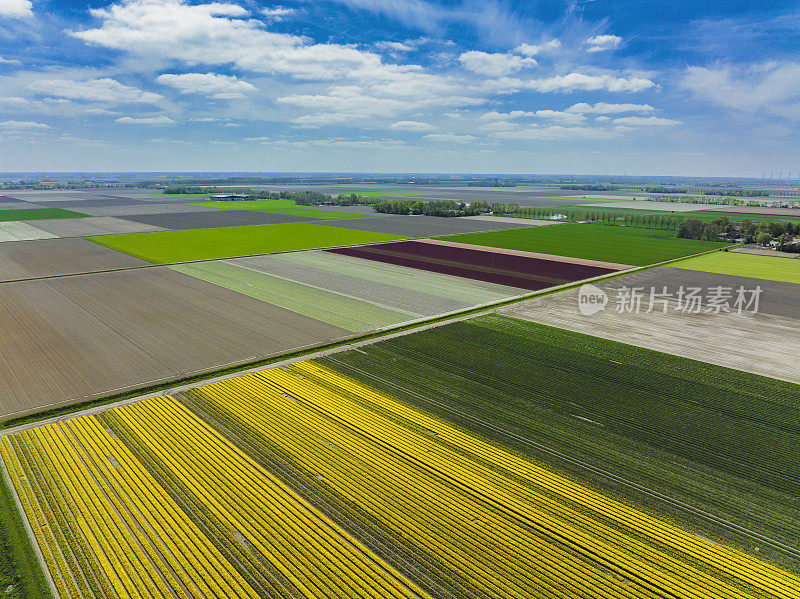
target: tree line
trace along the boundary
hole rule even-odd
[[[720,237],[739,238],[749,244],[768,245],[774,240],[778,240],[778,249],[795,253],[800,253],[800,244],[789,243],[790,236],[800,235],[800,223],[795,225],[791,222],[766,222],[762,221],[758,223],[746,219],[737,227],[726,217],[720,217],[708,223],[704,223],[695,218],[687,218],[682,222],[678,232],[678,237],[696,239],[719,240]]]
[[[376,212],[383,213],[407,215],[424,215],[444,217],[452,217],[476,215],[481,213],[476,208],[463,202],[458,202],[451,200],[425,201],[403,199],[391,201],[383,200],[377,202],[372,206]]]

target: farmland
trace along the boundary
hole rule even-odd
[[[706,537],[715,538],[771,558],[786,567],[799,570],[795,497],[798,488],[796,447],[800,433],[800,386],[623,344],[505,317],[489,316],[436,328],[321,359],[323,364],[520,451],[539,462],[570,472],[581,480],[687,524]],[[725,520],[755,532],[756,538],[724,524]],[[777,541],[778,547],[765,543],[758,535]],[[786,554],[779,545],[795,548]]]
[[[794,365],[797,345],[800,341],[800,330],[796,327],[797,307],[797,285],[660,266],[596,284],[609,296],[609,303],[603,311],[589,316],[580,315],[578,308],[578,289],[566,290],[541,299],[523,302],[501,309],[503,314],[573,331],[585,333],[709,363],[800,383],[800,373]],[[697,289],[704,302],[710,289],[729,290],[727,311],[709,312],[707,303],[692,312],[679,307],[677,295],[681,287],[685,290]],[[638,289],[640,300],[639,309],[620,309],[623,288]],[[758,286],[761,290],[757,303],[739,313],[734,303],[738,288],[743,288],[745,301],[752,299],[752,293]],[[650,294],[652,289],[657,294],[651,310]],[[668,297],[657,299],[665,290]],[[748,341],[732,343],[732,339]]]
[[[0,281],[79,273],[141,266],[148,264],[143,261],[92,243],[83,239],[69,238],[71,239],[51,239],[0,244]]]
[[[675,231],[574,223],[555,226],[539,227],[441,237],[450,241],[535,252],[540,252],[574,257],[637,265],[646,265],[723,247],[721,243],[675,238]]]
[[[49,239],[57,237],[57,236],[44,230],[27,223],[11,221],[12,222],[0,222],[0,242],[8,242],[43,239]]]
[[[404,266],[532,290],[542,289],[577,280],[599,276],[613,272],[613,269],[579,264],[484,251],[477,246],[470,247],[445,245],[440,243],[427,243],[422,240],[327,250],[333,253]]]
[[[429,237],[433,236],[518,228],[533,225],[534,222],[527,223],[495,221],[491,223],[467,218],[449,218],[421,215],[385,215],[380,218],[364,218],[345,220],[333,220],[321,224],[331,227],[400,235],[411,237]]]
[[[734,252],[720,252],[692,258],[672,264],[677,268],[769,280],[800,284],[800,261],[774,256],[749,254]]]
[[[154,263],[164,263],[247,255],[350,244],[367,243],[401,238],[397,236],[353,230],[344,230],[307,223],[289,223],[287,224],[201,229],[92,237],[87,238],[105,246]]]
[[[0,367],[3,373],[3,393],[0,397],[0,421],[19,417],[38,411],[71,405],[179,378],[332,341],[349,335],[347,331],[292,311],[162,267],[129,270],[4,283],[0,287]]]
[[[480,283],[454,276],[432,273],[426,276],[415,269],[399,266],[373,267],[371,261],[330,254],[323,251],[310,251],[271,256],[260,256],[224,261],[205,262],[173,266],[174,270],[293,311],[352,332],[363,332],[468,307],[475,304],[497,301],[524,293],[525,289],[488,283]]]
[[[24,208],[22,209],[14,209],[0,210],[0,221],[16,221],[39,220],[53,219],[74,218],[80,218],[88,216],[81,213],[59,208]]]
[[[2,440],[2,455],[61,597],[94,595],[212,597],[362,596],[366,589],[375,597],[569,597],[577,595],[619,597],[791,597],[799,579],[737,550],[711,542],[585,486],[425,412],[312,362],[289,365],[198,387],[177,395],[152,399],[23,431]]]
[[[62,238],[69,237],[82,237],[100,235],[135,233],[164,230],[160,227],[109,216],[100,217],[90,217],[78,219],[55,219],[44,221],[37,221],[37,228]]]
[[[363,218],[363,216],[344,212],[321,210],[296,205],[295,200],[247,200],[243,201],[221,201],[193,202],[192,205],[230,210],[242,210],[257,211],[316,219],[331,220],[354,218]]]

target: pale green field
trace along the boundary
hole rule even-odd
[[[707,272],[800,284],[800,259],[796,259],[730,252],[716,252],[676,262],[670,265],[674,267]]]
[[[364,301],[263,273],[224,262],[204,262],[200,263],[172,266],[174,270],[270,303],[353,332],[367,331],[411,320],[410,316]]]

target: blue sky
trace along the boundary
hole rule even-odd
[[[553,1],[303,0],[272,3],[249,0],[192,1],[188,0],[0,0],[0,171],[176,171],[331,171],[524,173],[614,173],[713,176],[760,176],[764,169],[800,175],[800,10],[795,2],[604,0]]]

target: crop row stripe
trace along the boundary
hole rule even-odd
[[[365,400],[374,403],[406,420],[437,432],[437,437],[465,451],[476,455],[524,478],[534,480],[539,484],[566,497],[575,497],[577,502],[586,505],[602,515],[621,522],[641,534],[654,538],[668,546],[715,566],[729,575],[779,597],[790,599],[800,593],[800,581],[790,574],[740,552],[703,541],[677,527],[641,512],[622,503],[611,500],[602,495],[548,471],[507,451],[502,450],[474,436],[462,432],[453,426],[425,415],[396,401],[374,392],[320,366],[306,362],[293,365],[307,374],[315,373],[334,384],[341,386]]]
[[[171,443],[181,443],[184,436],[195,450],[202,449],[209,459],[205,460],[183,455],[183,464],[177,464],[172,455],[170,465],[181,470],[186,466],[203,473],[232,494],[253,506],[259,506],[272,514],[267,520],[260,516],[259,523],[272,532],[260,537],[269,543],[275,534],[288,546],[301,554],[309,551],[309,547],[303,547],[294,536],[302,531],[312,550],[321,551],[346,565],[352,561],[354,570],[347,569],[337,574],[345,574],[344,581],[340,575],[327,575],[334,579],[327,582],[339,588],[343,584],[351,588],[356,587],[366,574],[372,571],[373,582],[381,586],[383,576],[376,576],[375,559],[369,560],[359,551],[355,553],[334,536],[329,526],[324,526],[305,509],[301,508],[287,496],[286,490],[277,487],[273,478],[253,463],[247,463],[246,457],[220,438],[199,427],[199,421],[182,420],[179,432],[175,424],[187,415],[184,409],[170,400],[151,401],[117,410],[138,433],[167,454],[173,451],[158,441],[152,431],[159,431],[159,422],[169,422],[174,425],[171,430],[161,430],[161,436],[169,438]],[[297,557],[283,545],[272,543],[272,549],[261,549],[268,557],[275,553],[294,563],[298,572],[303,572],[313,586],[323,581],[312,570],[320,567],[313,564],[313,558],[305,563],[297,561]],[[394,596],[415,596],[396,581],[385,590]],[[230,486],[228,479],[236,472],[238,481],[247,484]],[[289,519],[287,530],[272,522]],[[197,490],[213,501],[207,491],[218,493],[218,489]],[[230,512],[234,517],[240,506],[229,504]],[[186,471],[187,482],[194,483],[192,472]],[[229,496],[218,498],[220,506],[229,501]],[[148,431],[137,425],[139,421],[148,423]],[[261,543],[254,536],[250,542]],[[253,517],[255,512],[248,512],[246,516]],[[135,416],[126,412],[136,412]],[[320,563],[328,564],[327,559]]]
[[[329,473],[338,474],[347,482],[343,485],[337,485],[341,493],[352,496],[361,489],[360,480],[368,480],[373,487],[385,469],[391,484],[375,490],[366,489],[365,493],[373,492],[374,496],[365,499],[361,495],[361,502],[375,500],[379,502],[389,494],[388,504],[382,504],[375,508],[374,514],[379,517],[393,513],[392,502],[402,503],[407,497],[409,501],[407,508],[408,514],[422,519],[423,524],[422,535],[426,532],[424,525],[427,518],[437,517],[436,512],[431,509],[441,505],[452,505],[465,500],[446,487],[438,486],[432,495],[425,497],[426,488],[432,484],[430,479],[424,481],[411,469],[407,467],[402,472],[396,468],[403,467],[402,462],[398,463],[389,456],[391,462],[383,461],[387,456],[383,456],[372,464],[369,470],[362,473],[352,472],[353,469],[364,468],[357,463],[367,458],[363,448],[354,448],[346,444],[347,440],[335,436],[336,432],[324,428],[324,424],[312,423],[312,443],[314,435],[326,434],[326,438],[335,440],[336,447],[340,447],[345,454],[358,452],[358,459],[338,470],[336,462],[314,462],[315,457],[318,461],[321,456],[308,457],[308,453],[293,444],[300,438],[299,424],[306,424],[306,414],[296,422],[291,413],[271,412],[268,416],[260,418],[256,426],[267,429],[270,439],[279,440],[295,455],[305,458],[310,467]],[[522,553],[514,555],[509,546],[507,554],[494,556],[497,560],[514,570],[517,561],[532,569],[528,570],[524,568],[515,575],[524,577],[533,576],[533,570],[537,565],[535,560],[528,558],[525,545],[518,545],[519,539],[514,540],[510,537],[505,540]],[[453,536],[443,538],[438,545],[434,545],[434,550],[447,552],[446,547],[454,542],[465,541],[467,532],[459,530],[459,526],[466,526],[466,522],[453,523],[451,527],[446,520],[461,519],[453,508],[450,513],[444,516],[440,513],[438,517],[443,518],[445,523],[437,523],[445,528],[452,528],[447,532]],[[454,556],[460,561],[471,567],[471,560],[484,561],[484,567],[473,570],[470,574],[479,578],[498,566],[498,561],[492,561],[490,547],[473,547],[473,558],[465,561],[463,554]],[[287,399],[275,397],[266,398],[260,397],[269,401],[253,405],[231,407],[235,412],[238,407],[251,417],[257,411],[262,411],[266,406],[273,407],[280,402],[289,403]],[[471,503],[462,513],[480,513],[482,524],[495,522],[493,516],[479,504]],[[545,555],[554,549],[534,538],[524,540],[527,542],[540,543],[540,547],[536,550],[539,561],[538,568],[542,567],[542,551]],[[280,423],[292,421],[291,432],[284,429],[283,434],[278,430],[270,429],[270,423]],[[244,392],[231,392],[222,400],[235,403],[237,397],[247,397],[248,393]],[[569,584],[569,579],[564,579],[563,574],[559,573],[556,580],[562,587],[564,583]],[[393,494],[391,483],[407,492],[405,496],[402,492]],[[403,529],[408,525],[401,509],[399,519]],[[338,481],[336,476],[331,475],[325,478],[331,484],[336,485]],[[415,540],[419,540],[421,532],[415,530],[413,536]],[[380,452],[380,448],[372,447],[366,451]],[[299,405],[293,404],[292,408],[297,411]],[[618,589],[621,595],[626,594],[622,589]],[[502,576],[502,572],[497,572],[495,576]],[[577,562],[580,566],[585,567],[583,563]],[[508,525],[497,522],[499,526]],[[503,531],[495,530],[493,534]]]
[[[318,388],[315,393],[308,392],[303,396],[333,418],[348,426],[356,426],[359,431],[420,467],[424,468],[488,502],[508,514],[565,542],[578,552],[601,562],[607,567],[618,571],[659,593],[679,593],[683,596],[700,598],[710,596],[708,587],[702,595],[696,592],[694,584],[682,583],[672,572],[666,572],[643,561],[637,552],[622,552],[614,545],[600,539],[609,531],[589,519],[580,527],[568,524],[567,520],[580,520],[580,514],[556,505],[568,519],[556,517],[538,507],[539,503],[549,501],[546,497],[540,496],[527,503],[509,494],[497,480],[511,485],[512,481],[493,472],[487,477],[477,463],[466,461],[461,454],[440,453],[438,445],[434,441],[398,427],[394,422],[391,427],[380,418],[360,407],[353,408],[339,396],[332,402],[330,392],[320,393]],[[299,386],[311,384],[305,381],[298,381],[285,372],[271,372],[272,376],[281,379],[286,383]],[[726,588],[718,596],[725,597],[736,589]],[[720,582],[709,578],[710,583],[719,587]],[[605,532],[599,537],[588,533]],[[632,544],[632,540],[619,535],[622,539]]]

